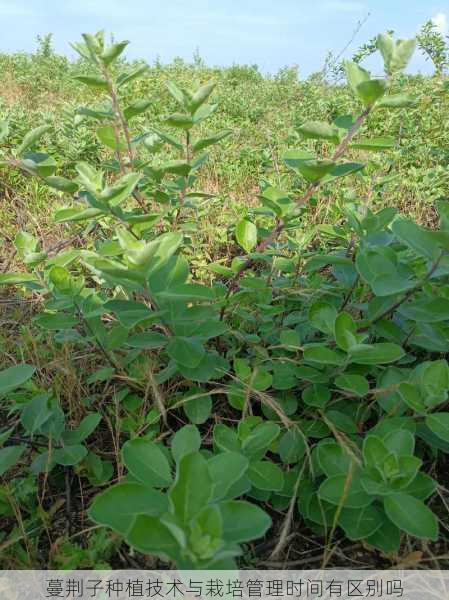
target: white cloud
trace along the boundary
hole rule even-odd
[[[449,25],[448,18],[447,14],[446,14],[442,12],[438,12],[432,19],[432,21],[438,30],[441,34],[446,35],[449,31]]]
[[[364,4],[360,2],[348,0],[330,0],[324,4],[323,8],[327,11],[340,12],[351,12],[351,13],[363,11],[366,8]]]

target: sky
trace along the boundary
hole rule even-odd
[[[449,34],[449,0],[0,0],[0,18],[2,33],[0,40],[0,51],[33,51],[36,47],[36,35],[54,33],[53,46],[59,52],[72,56],[70,42],[77,41],[83,32],[94,32],[101,29],[113,34],[116,40],[128,39],[132,42],[126,54],[130,58],[142,58],[151,64],[158,56],[165,63],[178,56],[190,61],[197,50],[208,65],[257,64],[263,73],[274,73],[284,66],[298,65],[300,76],[304,77],[321,68],[329,50],[338,54],[349,42],[359,22],[365,22],[345,55],[348,56],[361,44],[378,33],[391,29],[400,37],[412,37],[425,21],[432,18],[442,33]],[[429,72],[430,66],[422,56],[416,54],[410,67],[411,72]]]

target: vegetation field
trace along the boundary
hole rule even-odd
[[[286,68],[264,77],[256,66],[208,67],[198,55],[190,65],[179,59],[168,65],[126,61],[126,42],[114,42],[98,32],[72,44],[80,56],[75,62],[53,52],[50,37],[40,38],[35,54],[1,54],[0,126],[0,564],[3,569],[178,568],[195,569],[327,567],[366,568],[449,568],[449,363],[449,111],[449,46],[429,23],[415,40],[398,40],[389,32],[369,41],[346,62],[330,57],[323,70],[302,81],[296,68]],[[406,74],[415,47],[426,53],[436,73],[429,76]],[[370,54],[378,55],[379,73],[370,73],[364,66]]]

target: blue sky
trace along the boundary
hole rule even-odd
[[[339,52],[349,40],[358,22],[370,15],[350,48],[354,48],[379,32],[393,28],[401,38],[413,36],[427,19],[435,18],[442,32],[448,34],[449,0],[177,0],[0,0],[0,17],[2,28],[0,51],[34,50],[36,34],[54,33],[54,45],[57,51],[71,55],[69,42],[78,40],[82,32],[103,29],[114,34],[115,38],[132,40],[127,55],[132,58],[142,58],[151,63],[158,56],[166,63],[178,55],[190,61],[196,49],[209,65],[228,65],[233,63],[258,64],[262,72],[276,72],[281,66],[298,64],[302,77],[320,68],[328,50]],[[422,57],[416,56],[410,68],[414,71],[428,71],[428,65]]]

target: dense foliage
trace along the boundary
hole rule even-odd
[[[217,188],[224,173],[228,190],[237,179],[219,157],[236,132],[218,117],[214,80],[188,85],[165,81],[171,112],[150,119],[155,102],[142,94],[149,76],[161,77],[143,64],[130,65],[120,58],[128,42],[106,44],[101,32],[73,45],[81,57],[74,80],[92,91],[92,101],[54,124],[50,118],[25,133],[13,108],[0,126],[5,187],[11,194],[22,181],[58,201],[53,223],[68,236],[46,244],[26,226],[14,235],[15,254],[6,259],[0,282],[6,293],[39,306],[13,342],[5,335],[4,369],[0,373],[0,408],[5,426],[0,432],[0,513],[4,522],[0,547],[10,566],[94,567],[155,559],[186,568],[229,568],[236,564],[260,564],[270,549],[274,558],[287,549],[290,530],[304,531],[325,541],[321,564],[329,564],[337,537],[363,543],[372,565],[380,560],[398,561],[412,549],[445,543],[444,460],[449,448],[449,367],[445,357],[449,341],[449,204],[443,197],[448,181],[445,124],[432,122],[432,113],[447,111],[447,84],[442,80],[409,80],[403,73],[415,48],[415,40],[395,40],[391,34],[380,35],[374,43],[384,62],[385,78],[375,78],[355,60],[344,63],[348,86],[303,85],[285,70],[271,86],[272,95],[298,94],[297,102],[312,105],[324,89],[324,99],[303,118],[292,123],[285,140],[291,148],[262,154],[261,183],[252,200],[223,211],[224,196],[203,188],[211,148]],[[438,209],[429,229],[388,204],[388,198],[415,184],[412,176],[402,187],[393,187],[412,171]],[[267,85],[255,69],[233,69],[222,83],[221,100],[236,120],[260,121],[256,99],[239,100],[240,79]],[[46,39],[39,60],[64,74],[74,68],[50,51]],[[433,129],[433,151],[425,158],[414,134],[418,123],[424,123],[417,136]],[[271,526],[275,545],[244,553],[244,548],[265,535]],[[312,228],[324,212],[331,221]],[[273,128],[281,117],[270,113]],[[87,97],[75,90],[75,101]]]

